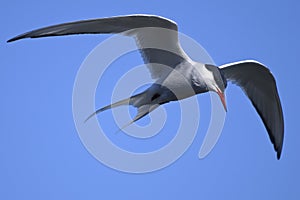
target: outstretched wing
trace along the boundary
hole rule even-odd
[[[187,56],[181,48],[178,41],[178,29],[176,23],[168,19],[162,17],[150,15],[129,15],[127,16],[121,16],[88,20],[85,20],[60,24],[34,30],[20,35],[7,41],[10,42],[26,38],[33,38],[68,35],[79,34],[102,34],[121,33],[125,35],[134,37],[141,54],[151,73],[152,78],[157,79],[164,77],[175,67],[184,60],[188,58]],[[169,67],[162,67],[163,64]]]
[[[279,97],[275,80],[269,69],[260,63],[254,61],[249,60],[245,61],[233,63],[221,66],[221,71],[226,79],[240,86],[248,97],[252,103],[256,110],[260,116],[267,130],[272,143],[273,143],[275,150],[277,153],[277,157],[279,160],[281,153],[283,144],[284,132],[284,123],[282,109]]]

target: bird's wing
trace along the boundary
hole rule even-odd
[[[33,38],[68,35],[79,34],[100,34],[121,33],[135,38],[138,47],[146,64],[149,68],[152,78],[157,79],[169,73],[171,70],[161,66],[164,65],[171,67],[171,69],[175,67],[184,60],[188,58],[180,46],[178,40],[178,29],[176,23],[168,19],[159,16],[149,15],[128,15],[126,16],[121,16],[88,20],[79,21],[55,25],[42,28],[25,33],[8,40],[10,42],[26,38]],[[153,63],[156,63],[160,65],[151,64]]]
[[[248,61],[243,61],[220,66],[222,74],[224,75],[226,79],[240,86],[251,101],[261,118],[267,130],[272,143],[273,143],[275,150],[277,153],[277,157],[279,160],[281,153],[283,144],[284,132],[284,123],[282,109],[279,97],[275,80],[269,69],[260,63],[255,61],[247,60]]]

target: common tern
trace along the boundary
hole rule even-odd
[[[277,159],[280,159],[283,144],[284,132],[284,125],[283,114],[275,80],[272,74],[268,68],[259,62],[252,60],[247,60],[226,64],[218,67],[210,64],[205,64],[193,61],[182,49],[178,40],[178,29],[177,24],[173,21],[159,16],[151,15],[128,15],[124,16],[120,16],[72,22],[55,25],[31,31],[17,36],[7,41],[10,42],[26,38],[33,38],[79,34],[108,34],[117,33],[134,38],[145,63],[149,69],[151,76],[155,81],[150,87],[143,92],[99,109],[88,118],[108,109],[123,105],[132,105],[138,109],[137,115],[133,119],[128,125],[140,119],[161,105],[171,101],[175,101],[189,97],[200,93],[204,93],[209,91],[216,92],[219,96],[225,110],[227,111],[226,101],[224,93],[228,81],[240,86],[251,102],[261,118],[277,153]]]

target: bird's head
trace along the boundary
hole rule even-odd
[[[208,90],[211,91],[216,92],[219,96],[222,103],[224,107],[225,111],[227,111],[227,109],[225,97],[225,89],[227,86],[227,81],[225,77],[223,75],[219,68],[213,65],[210,65],[206,64],[205,67],[207,70],[207,72],[205,78],[205,82]]]

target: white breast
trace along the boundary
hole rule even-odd
[[[195,67],[196,67],[194,63],[188,62],[184,62],[179,65],[173,70],[170,73],[167,77],[157,80],[156,83],[168,88],[169,89],[176,95],[177,99],[181,99],[189,97],[195,95],[194,88],[193,90],[192,84],[193,76],[195,76]]]

